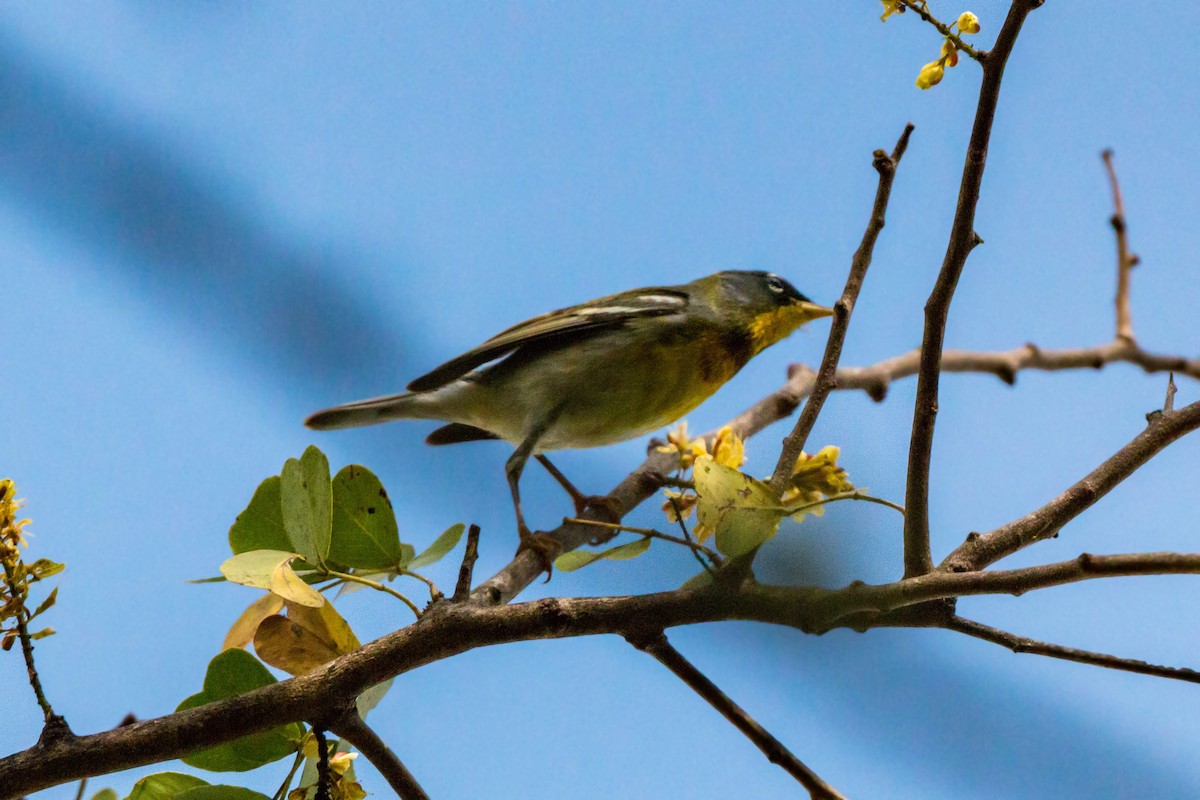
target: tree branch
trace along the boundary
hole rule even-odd
[[[1056,658],[1095,666],[1200,684],[1200,672],[1191,669],[1160,666],[1138,660],[1125,658],[1043,642],[1014,634],[960,617],[954,616],[944,627],[948,630],[960,633],[1006,647],[1018,654],[1026,653]]]
[[[630,597],[552,598],[504,606],[442,601],[430,607],[418,621],[337,659],[318,670],[221,701],[89,736],[47,741],[0,760],[0,800],[82,778],[163,761],[293,721],[334,719],[367,688],[409,671],[481,647],[528,640],[607,634],[637,637],[669,627],[726,620],[756,621],[793,627],[812,634],[843,626],[865,629],[882,626],[944,627],[946,607],[929,601],[976,594],[1015,593],[1106,575],[1134,575],[1200,572],[1200,554],[1137,554],[1116,556],[1087,556],[1068,562],[1018,570],[972,573],[937,572],[874,587],[859,583],[837,590],[808,587],[779,587],[748,582],[732,590],[721,585]]]
[[[1102,157],[1112,190],[1114,205],[1114,212],[1110,220],[1115,233],[1117,252],[1117,288],[1115,300],[1116,324],[1116,335],[1118,339],[1131,342],[1135,340],[1132,324],[1132,318],[1129,300],[1130,290],[1130,273],[1139,260],[1129,249],[1123,199],[1113,162],[1113,150],[1107,149],[1102,152]]]
[[[1022,517],[982,535],[973,535],[951,553],[939,566],[939,571],[966,571],[977,570],[1036,542],[1055,536],[1059,530],[1110,491],[1168,445],[1200,426],[1200,401],[1178,410],[1160,412],[1153,415],[1145,429],[1092,472],[1045,505]]]
[[[471,524],[468,529],[466,545],[457,580],[455,590],[452,596],[453,602],[464,602],[469,598],[474,566],[478,556],[478,546],[480,535],[479,525]]]
[[[330,730],[356,748],[380,773],[401,800],[431,800],[414,776],[380,737],[362,718],[355,708],[330,725]]]
[[[630,635],[626,637],[630,644],[655,658],[720,713],[764,753],[770,762],[781,767],[800,783],[814,800],[845,800],[844,796],[835,790],[795,756],[792,752],[736,703],[672,646],[661,630],[650,634]]]
[[[835,375],[851,316],[871,261],[876,240],[885,225],[885,217],[896,170],[905,151],[914,126],[909,122],[905,127],[890,156],[883,150],[875,150],[873,165],[879,176],[877,190],[870,219],[859,247],[855,252],[843,293],[834,306],[834,315],[824,355],[810,396],[792,431],[785,439],[770,484],[777,493],[782,493],[827,397],[835,387]]]
[[[992,50],[980,57],[983,73],[976,113],[968,146],[955,215],[944,260],[935,285],[925,306],[925,319],[918,382],[909,452],[905,506],[907,510],[904,528],[904,576],[911,577],[929,572],[933,568],[930,546],[928,494],[933,437],[938,406],[938,389],[944,339],[950,305],[968,255],[981,240],[974,229],[974,221],[1004,69],[1026,16],[1040,3],[1035,0],[1014,0]]]

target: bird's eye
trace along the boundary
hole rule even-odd
[[[779,294],[783,294],[786,289],[784,282],[779,278],[775,276],[769,276],[767,282],[769,289],[773,292]]]

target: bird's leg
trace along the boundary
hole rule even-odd
[[[584,495],[573,484],[545,455],[539,454],[534,457],[571,497],[575,507],[576,517],[581,516],[590,508],[602,516],[602,520],[616,524],[620,521],[620,503],[614,499],[604,495]]]
[[[514,505],[520,542],[517,552],[529,549],[537,554],[549,576],[552,571],[553,560],[562,550],[562,545],[552,538],[543,534],[536,534],[530,531],[525,521],[519,493],[519,481],[526,463],[544,428],[527,437],[508,460],[506,464],[506,473]]]

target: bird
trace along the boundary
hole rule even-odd
[[[655,286],[622,292],[537,316],[507,329],[409,383],[406,392],[339,405],[311,414],[304,423],[312,430],[336,430],[404,419],[435,420],[447,423],[427,436],[430,446],[499,438],[516,446],[505,469],[515,511],[520,547],[537,551],[548,573],[558,545],[547,537],[530,532],[520,502],[519,481],[530,457],[542,463],[575,501],[577,514],[604,499],[582,495],[544,455],[547,451],[596,447],[621,442],[661,429],[693,410],[736,374],[751,358],[812,320],[832,315],[834,310],[814,303],[784,278],[765,271],[728,270],[676,286]]]

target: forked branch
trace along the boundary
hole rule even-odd
[[[933,565],[930,547],[929,512],[929,480],[943,347],[950,305],[968,256],[981,241],[973,227],[1004,70],[1025,18],[1040,2],[1036,0],[1014,0],[992,50],[982,59],[983,77],[966,157],[955,214],[943,263],[934,287],[925,306],[925,317],[918,382],[908,460],[905,506],[907,510],[904,529],[904,576],[913,577],[930,571]]]

